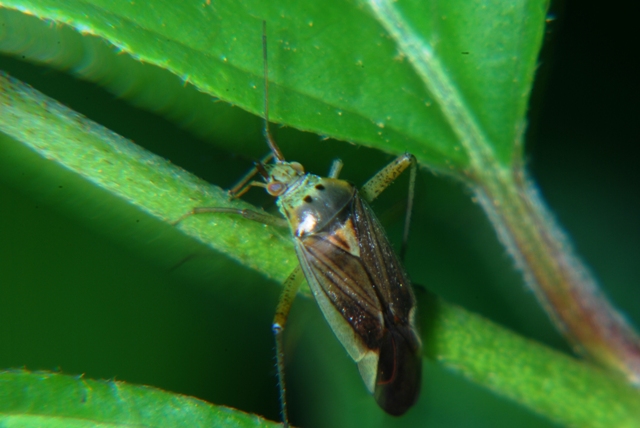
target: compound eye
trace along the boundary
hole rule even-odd
[[[304,174],[304,168],[300,163],[296,162],[291,162],[290,165],[294,170],[300,174]]]
[[[270,195],[274,196],[278,196],[285,192],[286,188],[286,186],[283,182],[274,181],[267,184],[267,191]]]

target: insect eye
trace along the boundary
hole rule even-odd
[[[281,182],[276,181],[269,183],[267,186],[267,191],[270,195],[274,196],[278,196],[282,194],[286,190],[286,186]]]
[[[324,190],[325,190],[325,186],[321,184],[317,184],[315,187],[316,189],[321,191]]]
[[[310,196],[309,195],[305,196],[303,200],[307,203],[311,203],[313,200],[314,199]]]

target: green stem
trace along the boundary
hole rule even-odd
[[[556,422],[561,426],[590,428],[637,427],[640,416],[640,396],[634,387],[612,376],[607,372],[521,337],[485,319],[440,299],[419,296],[421,318],[427,318],[422,324],[426,355],[451,370],[455,371],[497,393],[523,405]]]
[[[489,216],[500,238],[524,274],[526,280],[547,312],[579,353],[584,354],[605,367],[621,372],[634,384],[640,384],[640,338],[599,289],[595,279],[574,252],[567,238],[551,216],[537,192],[522,169],[515,169],[512,174],[486,175],[481,186],[476,187],[476,196]]]

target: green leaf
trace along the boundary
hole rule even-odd
[[[210,427],[214,426],[237,427],[262,427],[279,426],[255,415],[251,415],[227,407],[215,406],[194,398],[170,393],[152,387],[132,385],[115,381],[99,381],[45,372],[9,371],[0,373],[0,423],[7,427],[114,427]]]
[[[263,103],[261,35],[261,20],[267,20],[269,40],[271,120],[301,129],[398,153],[406,151],[414,153],[420,161],[435,169],[462,176],[469,165],[469,155],[457,140],[464,122],[451,122],[446,110],[456,106],[472,117],[485,132],[485,150],[495,150],[502,162],[510,162],[514,154],[514,145],[523,129],[525,111],[543,31],[547,1],[513,1],[506,9],[498,2],[479,6],[467,1],[435,3],[429,14],[424,12],[422,3],[403,2],[400,10],[413,17],[411,23],[420,36],[436,46],[435,55],[450,84],[455,79],[457,90],[445,94],[425,88],[424,76],[417,76],[409,59],[399,54],[395,43],[381,27],[365,4],[333,1],[329,3],[289,2],[276,5],[266,2],[203,2],[192,9],[170,2],[156,1],[152,9],[143,4],[121,1],[39,1],[5,1],[5,5],[27,10],[37,16],[67,24],[84,33],[95,34],[143,62],[167,69],[200,90],[260,115]],[[75,66],[72,58],[66,60],[68,66]]]

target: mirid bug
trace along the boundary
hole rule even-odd
[[[342,164],[340,160],[335,160],[327,178],[305,173],[302,164],[286,161],[269,130],[267,46],[266,23],[263,23],[263,45],[265,94],[264,101],[265,135],[271,154],[256,164],[256,168],[229,192],[237,197],[253,186],[264,187],[269,194],[277,198],[276,203],[284,219],[256,211],[214,207],[198,207],[184,215],[178,222],[190,215],[204,213],[224,213],[238,215],[261,223],[290,228],[299,263],[285,282],[274,320],[273,329],[276,341],[277,363],[283,424],[288,427],[284,373],[283,332],[292,303],[302,281],[306,279],[323,314],[335,334],[357,365],[367,388],[374,396],[379,406],[388,413],[397,416],[404,414],[418,399],[421,381],[421,343],[416,326],[416,303],[410,282],[381,225],[368,205],[409,166],[411,171],[402,254],[407,240],[416,170],[416,160],[410,153],[400,156],[369,180],[359,192],[350,182],[338,179]],[[258,172],[265,182],[249,181]],[[273,158],[275,163],[267,164]]]

